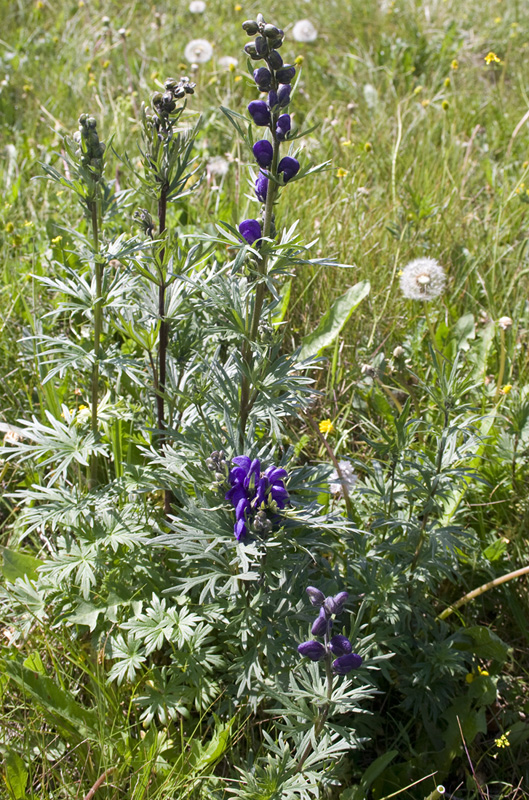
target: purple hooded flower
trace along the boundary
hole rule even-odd
[[[276,134],[277,138],[281,141],[285,139],[287,134],[291,128],[291,119],[289,114],[283,114],[278,117],[276,128]]]
[[[352,653],[352,645],[348,638],[340,634],[337,634],[331,638],[329,645],[331,650],[333,654],[340,657],[341,656]]]
[[[274,90],[273,90],[269,92],[267,100],[268,104],[270,108],[274,108],[278,103],[279,102],[278,97],[278,93]]]
[[[260,91],[268,91],[271,85],[272,75],[268,69],[264,67],[261,67],[254,70],[253,75],[255,81]]]
[[[273,514],[279,509],[283,509],[290,498],[282,480],[287,476],[286,470],[272,466],[262,473],[259,459],[252,460],[247,456],[236,456],[232,462],[235,466],[230,470],[228,478],[231,487],[224,496],[235,508],[236,523],[234,529],[235,535],[239,539],[246,535],[249,527],[255,520],[257,514],[266,519],[267,510]]]
[[[295,66],[291,65],[283,65],[276,73],[276,77],[278,82],[282,84],[290,84],[294,77],[296,72]]]
[[[301,644],[297,648],[300,655],[308,657],[311,660],[316,662],[325,658],[326,652],[326,648],[320,643],[315,640],[310,640]]]
[[[248,244],[252,245],[262,237],[261,224],[256,219],[248,219],[240,223],[239,228],[239,232],[248,243]]]
[[[352,653],[347,654],[339,657],[333,662],[332,667],[334,672],[340,675],[344,675],[351,671],[360,667],[363,660],[358,654]]]
[[[330,626],[328,618],[323,607],[322,607],[317,618],[314,622],[312,626],[311,631],[314,636],[323,636],[328,630]]]
[[[259,166],[265,169],[269,169],[272,163],[273,155],[273,146],[270,141],[263,139],[256,142],[253,146],[253,154]]]
[[[278,99],[278,103],[281,108],[285,107],[290,103],[291,86],[288,84],[284,84],[279,87],[277,95]]]
[[[260,173],[257,178],[255,184],[255,191],[257,199],[262,203],[266,202],[268,187],[269,182],[267,177]]]
[[[309,596],[310,601],[312,605],[316,606],[317,605],[322,605],[325,598],[323,592],[315,587],[310,586],[306,588],[306,591]]]
[[[259,126],[268,126],[271,122],[271,118],[270,109],[266,102],[261,100],[251,101],[248,106],[248,110],[255,124]]]
[[[280,160],[278,167],[278,173],[283,173],[283,177],[285,182],[286,183],[294,177],[300,169],[300,165],[298,161],[294,158],[289,156],[285,156]]]

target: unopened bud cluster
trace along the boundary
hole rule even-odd
[[[210,456],[206,460],[206,465],[209,470],[215,473],[215,480],[219,482],[224,480],[228,472],[228,465],[223,451],[213,451]]]
[[[334,618],[342,613],[348,598],[348,594],[345,590],[333,596],[325,596],[323,592],[315,587],[309,586],[306,590],[312,605],[320,607],[319,613],[311,628],[313,636],[323,637],[324,644],[314,639],[302,643],[297,648],[299,653],[313,661],[332,660],[332,669],[336,674],[343,675],[361,666],[363,660],[359,655],[352,652],[352,645],[348,638],[341,634],[330,636]]]
[[[133,217],[136,222],[140,225],[144,233],[152,239],[154,236],[155,227],[153,219],[150,213],[145,209],[139,209],[134,212]]]
[[[279,143],[288,139],[291,129],[291,117],[287,111],[291,97],[291,83],[297,71],[294,65],[284,64],[278,49],[283,45],[284,31],[270,23],[266,23],[262,14],[258,14],[256,20],[247,20],[242,26],[249,36],[256,36],[254,42],[247,44],[244,49],[248,56],[254,61],[265,60],[266,66],[255,68],[253,75],[256,85],[260,92],[267,93],[267,99],[251,101],[247,108],[254,123],[260,127],[268,127],[271,138],[258,140],[253,147],[253,154],[258,165],[261,169],[255,184],[255,193],[258,200],[264,204],[268,199],[269,179],[264,170],[271,172],[275,180],[285,184],[297,175],[300,168],[299,162],[294,157],[286,156],[279,161]],[[239,230],[244,239],[251,245],[259,241],[262,235],[261,223],[256,220],[245,220],[239,225]],[[266,233],[273,236],[272,230]]]
[[[80,145],[75,154],[79,159],[82,166],[89,168],[94,180],[99,181],[102,176],[104,164],[103,158],[105,150],[105,144],[100,141],[97,129],[97,123],[95,118],[86,114],[82,114],[79,118],[79,130],[75,132],[73,137],[76,143]]]
[[[196,84],[191,82],[188,77],[182,77],[178,80],[169,77],[164,83],[164,92],[159,91],[154,93],[151,99],[152,111],[147,111],[145,115],[145,120],[147,127],[153,129],[157,132],[159,139],[166,138],[171,131],[171,124],[170,117],[182,110],[182,106],[178,106],[178,101],[182,100],[187,94],[193,94]]]

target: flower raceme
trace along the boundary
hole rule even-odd
[[[231,486],[224,498],[234,506],[236,519],[234,527],[234,534],[238,541],[247,535],[251,524],[258,530],[269,532],[272,527],[271,521],[268,517],[267,512],[274,514],[285,507],[289,500],[289,495],[284,485],[284,480],[287,476],[286,470],[280,467],[270,466],[262,473],[259,459],[251,459],[247,456],[242,455],[234,458],[232,462],[235,466],[230,470],[228,479]]]
[[[327,659],[329,663],[336,656],[331,665],[334,672],[339,675],[344,675],[361,666],[362,662],[361,656],[352,652],[352,644],[346,636],[339,634],[329,637],[333,622],[333,616],[337,616],[342,613],[348,598],[348,593],[343,591],[333,596],[326,597],[323,592],[315,587],[309,586],[306,591],[312,606],[320,606],[318,615],[311,628],[312,635],[325,638],[323,644],[314,639],[301,643],[297,652],[315,662]]]

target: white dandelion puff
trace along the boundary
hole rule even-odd
[[[229,169],[229,162],[224,157],[220,156],[214,156],[208,160],[206,169],[207,169],[208,176],[213,176],[222,178],[226,175]]]
[[[191,13],[200,14],[205,12],[206,8],[206,3],[202,0],[192,0],[189,5],[189,10]]]
[[[310,20],[304,19],[295,23],[292,30],[293,39],[298,42],[306,43],[315,41],[318,36],[318,31]]]
[[[235,69],[238,65],[238,60],[231,56],[224,56],[218,59],[218,66],[225,70],[231,70]]]
[[[337,494],[341,492],[344,484],[349,494],[354,487],[358,479],[356,474],[350,461],[346,460],[340,460],[338,464],[343,477],[343,483],[336,469],[333,470],[329,478],[329,489],[332,494]]]
[[[400,287],[405,297],[409,299],[428,301],[435,299],[442,293],[445,287],[446,277],[444,270],[439,263],[435,259],[425,257],[416,259],[410,262],[403,270],[400,279]]]
[[[210,60],[213,54],[213,48],[210,42],[204,39],[196,39],[190,41],[187,45],[184,51],[184,56],[186,60],[192,64],[200,64],[205,63]]]
[[[501,329],[505,331],[512,327],[513,323],[513,319],[507,316],[503,316],[498,320],[498,324]]]

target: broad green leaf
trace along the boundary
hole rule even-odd
[[[32,671],[40,674],[45,676],[46,671],[40,655],[36,650],[28,655],[24,662],[23,661],[23,666]]]
[[[505,662],[508,656],[509,648],[507,644],[501,640],[499,636],[490,629],[483,626],[471,626],[473,627],[463,628],[456,632],[452,638],[454,644],[458,649],[472,651],[480,658],[488,660],[498,660],[501,664]]]
[[[18,578],[22,578],[26,575],[34,581],[37,577],[37,568],[44,562],[32,556],[19,551],[15,551],[4,547],[1,550],[3,558],[2,573],[5,579],[13,584]]]
[[[97,624],[99,614],[103,612],[104,608],[98,608],[89,602],[85,601],[81,601],[78,605],[74,613],[70,617],[70,621],[77,624],[88,625],[91,632],[94,630]]]
[[[483,550],[483,556],[490,561],[493,562],[499,559],[503,554],[507,547],[507,541],[502,539],[498,539]]]
[[[362,281],[349,289],[335,301],[329,310],[322,318],[317,329],[303,339],[300,355],[300,360],[308,359],[317,355],[326,347],[332,344],[362,300],[369,294],[370,288],[369,281]]]
[[[279,325],[284,320],[289,304],[291,292],[292,281],[288,280],[284,285],[281,297],[281,301],[278,305],[272,318],[272,324],[275,326]]]
[[[475,339],[475,322],[473,314],[469,313],[459,318],[456,323],[453,330],[454,337],[457,350],[469,350],[470,346],[469,339]]]
[[[25,796],[25,792],[28,776],[28,772],[22,758],[16,753],[9,751],[5,758],[5,772],[4,777],[10,796],[14,800],[24,800]]]

